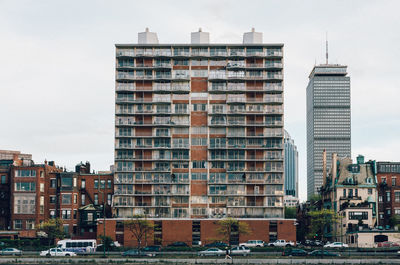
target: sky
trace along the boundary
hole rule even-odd
[[[388,161],[399,161],[400,139],[400,65],[400,20],[398,16],[400,1],[341,0],[335,1],[306,0],[302,1],[238,1],[234,0],[186,1],[115,1],[70,0],[66,1],[0,0],[0,149],[17,150],[32,154],[35,161],[54,160],[59,165],[72,170],[79,161],[90,161],[95,170],[108,170],[113,161],[114,131],[114,105],[115,43],[137,43],[137,33],[149,27],[151,31],[157,32],[160,43],[190,43],[190,33],[201,28],[210,33],[211,43],[242,43],[242,33],[250,31],[252,27],[264,34],[264,43],[284,43],[285,82],[285,129],[290,133],[298,148],[300,177],[299,182],[301,200],[306,200],[306,88],[313,65],[325,62],[325,39],[328,32],[329,46],[329,62],[348,65],[348,73],[351,78],[352,114],[352,157],[363,154],[367,160]]]

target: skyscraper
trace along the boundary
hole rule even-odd
[[[298,193],[298,154],[297,147],[294,143],[294,140],[290,137],[289,133],[285,130],[284,144],[285,158],[285,179],[284,183],[285,191],[285,195],[294,197],[298,198],[299,194]]]
[[[347,66],[332,64],[322,64],[314,67],[309,77],[309,83],[307,87],[307,188],[308,198],[317,193],[323,182],[322,158],[323,150],[326,149],[327,155],[327,164],[331,165],[331,154],[336,153],[342,157],[344,156],[351,157],[351,130],[350,87],[350,78],[347,74]]]
[[[262,44],[262,33],[253,32],[245,33],[241,44],[209,44],[209,33],[200,31],[192,33],[192,44],[159,44],[157,34],[147,31],[139,34],[139,44],[116,44],[115,180],[115,192],[113,202],[115,216],[124,218],[137,214],[143,214],[152,218],[215,218],[228,216],[246,218],[283,218],[283,44]]]

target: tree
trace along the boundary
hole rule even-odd
[[[297,214],[297,210],[296,207],[285,207],[285,218],[293,219],[296,218]]]
[[[147,234],[151,232],[153,229],[154,225],[142,215],[135,215],[131,219],[124,222],[124,226],[131,232],[137,241],[138,249],[142,248],[141,247],[141,244],[144,237],[146,238]]]
[[[38,227],[38,231],[44,232],[49,241],[49,245],[51,244],[55,245],[55,239],[62,239],[67,235],[64,231],[63,224],[62,220],[58,218],[54,219],[49,219],[48,221],[41,223]]]
[[[233,218],[227,218],[225,219],[219,220],[217,224],[218,224],[217,232],[222,238],[222,239],[227,241],[230,246],[231,244],[232,236],[234,232],[236,232],[240,235],[251,234],[251,231],[248,224],[246,223]]]
[[[309,238],[313,238],[314,236],[318,237],[319,234],[320,236],[321,241],[324,241],[324,235],[326,228],[330,228],[338,223],[341,217],[333,210],[329,209],[321,209],[323,210],[311,211],[309,213],[310,218],[311,216],[311,233],[309,234]]]
[[[398,215],[392,215],[389,219],[388,224],[389,226],[394,228],[400,224],[400,219]]]

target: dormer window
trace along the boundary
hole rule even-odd
[[[366,183],[371,184],[372,184],[372,178],[369,177],[366,179]]]
[[[347,183],[352,184],[354,184],[354,181],[352,177],[348,177],[350,178],[347,178]]]

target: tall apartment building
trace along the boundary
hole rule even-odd
[[[285,156],[284,154],[285,162],[285,182],[284,180],[285,194],[287,196],[292,196],[296,198],[299,196],[298,189],[298,154],[297,147],[294,143],[294,140],[290,137],[289,133],[285,130],[284,143],[284,148]]]
[[[314,66],[309,78],[309,83],[307,87],[307,188],[308,198],[317,193],[323,182],[323,163],[322,158],[324,148],[327,153],[327,165],[331,163],[332,152],[341,157],[351,157],[351,120],[350,97],[350,78],[347,74],[347,66],[328,64]]]
[[[136,214],[142,214],[154,218],[219,218],[228,216],[242,218],[283,218],[283,171],[283,44],[262,44],[262,33],[253,32],[245,33],[241,44],[209,44],[209,33],[199,31],[192,34],[192,44],[159,44],[157,34],[147,31],[139,34],[139,44],[116,44],[115,170],[113,207],[115,217],[129,217]]]

